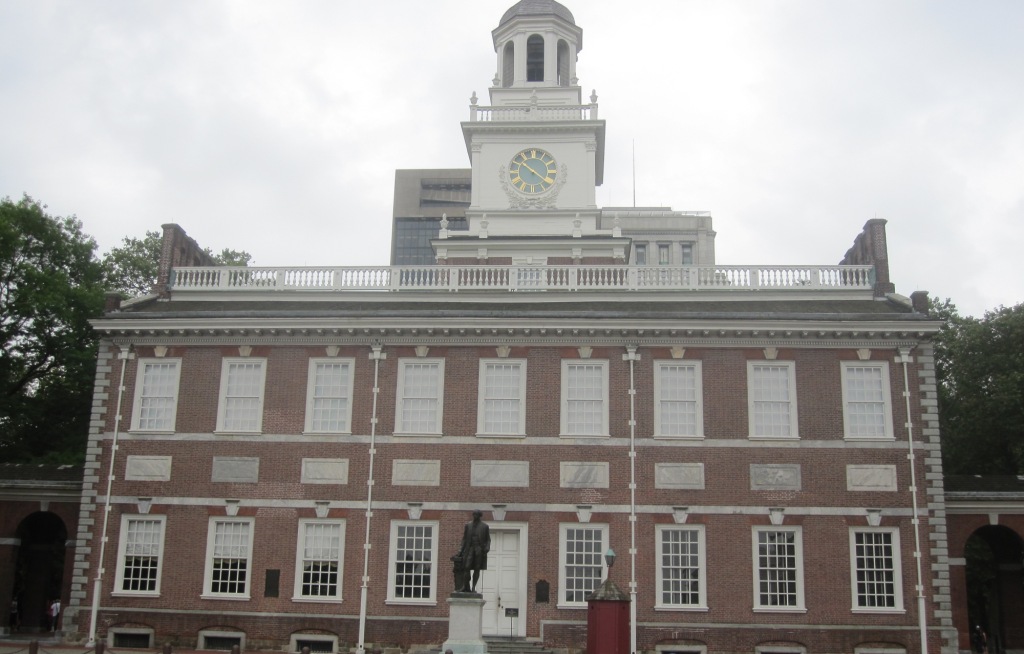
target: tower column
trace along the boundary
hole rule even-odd
[[[544,43],[544,83],[554,86],[557,82],[557,51],[558,35],[552,30],[547,30],[543,33]]]

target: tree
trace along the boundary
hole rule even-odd
[[[95,241],[82,232],[82,223],[74,217],[52,217],[45,212],[45,206],[25,195],[18,203],[6,198],[0,200],[0,396],[0,461],[50,460],[58,463],[83,460],[91,405],[96,356],[96,338],[87,320],[101,313],[104,295],[102,266],[94,259]]]
[[[982,319],[961,316],[949,300],[932,302],[932,313],[946,321],[936,341],[936,360],[944,467],[947,474],[978,474],[1009,475],[1024,474],[1024,303],[1011,307],[1002,307],[986,312]]]
[[[147,231],[143,239],[124,237],[121,246],[115,247],[104,255],[103,264],[106,271],[106,282],[108,290],[116,290],[130,297],[148,294],[157,280],[162,243],[160,231]],[[248,252],[225,249],[215,255],[209,248],[205,248],[205,252],[212,257],[216,265],[229,266],[247,266],[252,258]]]

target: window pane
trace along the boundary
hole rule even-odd
[[[521,432],[520,417],[521,399],[519,395],[521,391],[521,377],[522,367],[520,363],[487,363],[484,368],[484,397],[483,404],[485,433],[517,434]]]
[[[431,599],[431,587],[433,536],[433,525],[397,525],[397,538],[395,553],[395,578],[394,597],[399,598]]]
[[[438,363],[404,363],[403,368],[403,394],[400,425],[399,431],[408,432],[431,433],[436,432],[439,407],[440,367]]]
[[[217,522],[215,526],[211,581],[211,593],[244,594],[247,588],[249,545],[249,524],[238,522]]]
[[[766,607],[798,607],[797,579],[796,534],[791,531],[759,531],[758,536],[759,605]]]
[[[142,367],[142,376],[138,412],[138,430],[172,430],[174,425],[178,376],[177,369],[178,362],[145,362]]]
[[[855,532],[854,540],[857,607],[864,608],[896,608],[895,566],[894,559],[893,536],[891,532]]]
[[[344,362],[319,362],[315,364],[311,403],[310,430],[317,432],[345,432],[349,431],[348,414],[350,390],[349,385],[349,364]]]
[[[152,592],[156,590],[161,554],[162,530],[163,521],[150,519],[133,519],[128,521],[125,533],[125,552],[122,571],[123,575],[121,591],[129,591]]]
[[[847,415],[849,422],[847,429],[849,436],[873,437],[872,436],[886,436],[885,401],[882,368],[878,366],[847,366],[846,370]]]
[[[567,414],[566,425],[568,434],[600,434],[604,432],[604,400],[605,396],[603,366],[599,364],[569,364],[566,370],[567,377],[566,390],[567,395],[566,408]]]
[[[683,606],[700,604],[699,584],[700,580],[699,549],[699,531],[694,529],[664,529],[660,531],[661,539],[660,561],[662,582],[660,591],[662,604]]]
[[[660,375],[659,386],[660,435],[671,436],[697,436],[697,410],[698,404],[696,367],[692,365],[659,365],[658,370]]]
[[[791,396],[789,368],[785,366],[753,366],[750,382],[754,416],[754,436],[791,436]]]
[[[258,431],[259,425],[263,381],[262,370],[262,362],[232,362],[228,364],[225,390],[223,430]]]
[[[339,564],[341,557],[342,537],[341,524],[307,523],[303,525],[302,574],[301,595],[305,597],[335,597],[339,596],[338,585]]]
[[[565,587],[563,591],[564,602],[582,603],[591,592],[600,585],[603,569],[602,565],[603,549],[603,528],[567,528],[565,532],[564,555],[564,571]]]

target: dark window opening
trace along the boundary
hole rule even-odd
[[[539,82],[544,81],[544,39],[539,35],[532,35],[527,40],[527,53],[526,57],[527,69],[527,82]]]
[[[152,647],[151,642],[151,634],[147,633],[121,633],[115,632],[113,635],[113,647],[140,649],[148,649]]]
[[[303,649],[308,647],[310,652],[316,654],[334,653],[334,643],[330,640],[296,639],[296,651],[301,652]]]
[[[233,636],[224,636],[204,635],[201,649],[212,650],[225,650],[230,651],[236,644],[241,650],[241,637]]]

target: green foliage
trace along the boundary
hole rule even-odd
[[[103,306],[103,268],[94,260],[95,241],[83,233],[81,223],[74,217],[53,217],[45,213],[45,206],[27,196],[16,203],[9,198],[0,199],[0,378],[0,460],[70,462],[83,459],[88,426],[95,368],[96,338],[87,320],[100,314]]]
[[[932,313],[945,320],[946,324],[936,341],[936,359],[944,467],[947,474],[982,474],[1005,475],[1024,474],[1024,304],[990,310],[980,319],[960,315],[950,301],[932,302]]]
[[[128,297],[135,297],[149,293],[157,281],[162,242],[161,232],[147,231],[143,239],[125,237],[122,241],[122,245],[113,248],[104,255],[102,262],[105,270],[106,288],[113,291],[118,291]],[[213,259],[216,265],[227,266],[247,266],[252,258],[248,252],[224,249],[219,254],[215,254],[207,247],[204,251]]]
[[[143,239],[124,237],[121,246],[113,248],[105,254],[102,261],[105,271],[106,289],[113,291],[118,291],[130,297],[147,294],[157,279],[161,248],[161,233],[156,231],[147,231]]]
[[[203,250],[214,259],[215,265],[224,266],[248,266],[251,260],[251,255],[244,251],[238,251],[225,248],[218,254],[214,254],[208,247]]]

